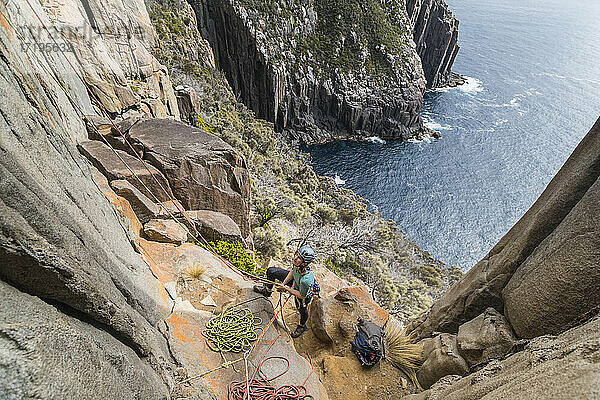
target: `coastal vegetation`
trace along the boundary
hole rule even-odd
[[[277,37],[281,44],[278,50],[291,51],[291,57],[281,57],[281,51],[272,54],[275,58],[280,57],[282,62],[288,63],[295,68],[304,68],[309,66],[321,76],[335,80],[342,74],[365,74],[371,78],[382,82],[391,81],[396,78],[396,70],[404,70],[409,67],[407,61],[413,56],[405,52],[413,34],[407,20],[397,20],[406,14],[397,12],[398,7],[403,8],[405,4],[389,4],[375,0],[358,1],[354,0],[316,0],[306,3],[297,4],[293,2],[277,1],[239,0],[239,3],[258,19],[257,25],[265,25],[270,27],[267,33]],[[304,18],[304,30],[290,30],[285,28],[300,18]]]

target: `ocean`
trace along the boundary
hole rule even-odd
[[[338,183],[362,196],[386,218],[395,220],[406,236],[440,260],[467,270],[486,254],[497,241],[510,229],[533,203],[600,115],[600,1],[582,0],[491,1],[447,0],[448,5],[460,22],[459,33],[460,50],[452,70],[468,77],[468,83],[458,88],[437,90],[426,93],[422,114],[428,126],[442,133],[440,140],[383,141],[378,138],[363,142],[343,141],[308,147],[314,169],[320,174],[335,177]]]

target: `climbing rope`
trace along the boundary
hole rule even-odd
[[[290,362],[287,358],[280,356],[271,356],[264,359],[259,363],[256,372],[259,374],[257,378],[253,377],[248,381],[231,381],[228,387],[228,400],[304,400],[315,399],[312,395],[307,394],[307,388],[303,385],[285,385],[277,387],[271,382],[280,377],[289,371],[290,367]],[[267,361],[275,359],[283,360],[287,364],[285,370],[278,375],[269,379],[264,376],[261,371],[263,364]]]
[[[262,322],[261,318],[254,316],[250,310],[245,308],[236,310],[234,307],[228,307],[222,313],[213,315],[202,332],[202,335],[206,337],[209,348],[216,352],[233,352],[238,353],[249,349],[257,338],[256,330]]]

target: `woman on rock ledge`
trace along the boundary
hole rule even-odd
[[[315,254],[312,248],[308,246],[302,246],[296,251],[292,260],[292,270],[288,270],[276,267],[269,267],[266,272],[267,280],[272,281],[278,280],[283,283],[275,283],[277,291],[281,292],[285,291],[295,296],[295,303],[300,315],[300,323],[291,335],[292,338],[298,338],[306,329],[306,322],[308,319],[308,305],[312,297],[312,292],[315,281],[314,275],[310,269],[309,265],[315,258]],[[271,295],[274,284],[254,285],[254,291],[267,297]]]

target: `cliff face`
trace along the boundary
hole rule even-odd
[[[76,105],[85,113],[94,111],[87,91],[58,51],[25,50],[23,43],[53,44],[25,1],[0,5],[2,11],[0,37],[0,153],[0,275],[3,304],[0,326],[2,351],[12,362],[1,366],[0,398],[76,398],[82,395],[112,397],[119,394],[158,399],[168,395],[170,358],[166,342],[158,328],[159,322],[169,314],[172,304],[163,287],[159,285],[132,247],[114,211],[92,180],[90,168],[76,150],[76,142],[86,137],[86,130]],[[99,84],[93,79],[109,66],[98,62],[97,67],[88,69],[94,90],[99,89],[114,112],[121,112],[126,93],[116,94],[124,86],[112,79]],[[112,69],[119,65],[99,38],[94,47],[74,49],[82,63],[91,60],[89,51],[100,51],[103,60],[113,60]],[[78,2],[69,2],[69,16],[77,19],[78,24],[90,24]],[[130,8],[120,16],[138,22],[134,3],[120,3]],[[38,2],[31,3],[47,25],[49,20]],[[73,101],[68,99],[56,79],[66,88]],[[83,370],[81,386],[73,383]],[[59,9],[53,9],[54,18],[59,18]]]
[[[214,50],[217,65],[225,74],[236,96],[259,116],[273,122],[276,128],[306,142],[320,142],[331,139],[376,135],[389,138],[406,138],[418,133],[423,127],[419,114],[425,83],[420,60],[415,52],[411,29],[404,6],[401,2],[316,0],[305,2],[264,2],[228,0],[190,0],[196,13],[201,32],[210,42]]]
[[[423,69],[427,83],[427,89],[442,86],[447,83],[451,75],[451,69],[459,49],[458,43],[458,28],[459,22],[452,14],[443,0],[406,0],[406,7],[413,29],[414,41],[416,45],[416,49],[421,59]]]

